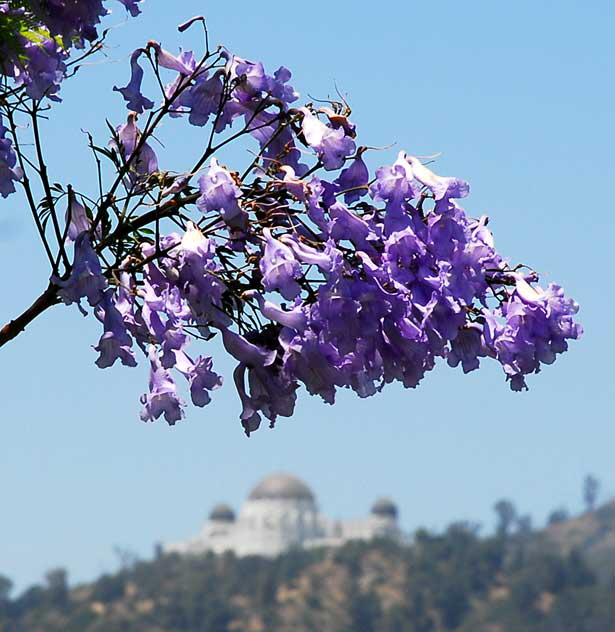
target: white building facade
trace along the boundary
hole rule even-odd
[[[267,477],[256,485],[243,505],[237,517],[229,505],[221,504],[213,508],[201,532],[194,538],[164,546],[164,551],[185,554],[197,554],[209,551],[216,553],[231,551],[240,556],[253,554],[272,557],[294,548],[311,548],[321,546],[337,546],[351,540],[366,540],[383,537],[401,541],[405,539],[398,525],[398,510],[394,503],[385,497],[374,502],[368,517],[352,521],[336,521],[319,513],[315,496],[307,485],[297,477],[284,473],[277,473]]]

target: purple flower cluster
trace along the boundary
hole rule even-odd
[[[146,48],[136,49],[131,58],[131,75],[127,86],[113,89],[121,93],[129,110],[140,113],[153,107],[153,101],[142,93],[143,69],[139,62],[140,56],[153,50],[158,67],[178,73],[165,87],[164,98],[169,104],[170,115],[174,117],[186,116],[191,125],[202,127],[215,118],[215,132],[220,133],[242,119],[248,133],[258,141],[264,160],[267,164],[288,165],[298,173],[304,173],[308,168],[299,162],[301,154],[295,142],[295,136],[288,122],[292,112],[290,104],[297,100],[299,95],[289,83],[291,72],[282,66],[271,75],[267,74],[262,63],[249,61],[222,50],[210,66],[198,62],[191,51],[182,51],[176,56],[163,49],[157,42],[151,41]],[[354,144],[345,134],[352,134],[352,130],[338,130],[338,122],[325,129],[317,129],[318,118],[313,121],[311,135],[315,149],[332,169],[341,164],[342,156],[354,150]]]
[[[48,30],[52,37],[60,36],[69,47],[74,40],[77,46],[83,46],[84,40],[93,41],[97,38],[96,25],[100,22],[100,18],[109,12],[103,7],[102,0],[90,0],[75,2],[71,0],[30,0],[29,4],[33,13]]]
[[[86,42],[97,39],[97,26],[101,18],[109,13],[101,0],[32,0],[28,3],[28,9],[12,7],[10,2],[0,2],[0,26],[4,30],[17,29],[0,42],[0,74],[12,78],[16,86],[24,86],[27,94],[34,99],[48,98],[54,100],[59,100],[57,93],[66,74],[69,49],[73,46],[82,48]],[[133,17],[140,12],[138,5],[141,0],[119,0]]]
[[[215,260],[214,245],[195,228],[190,228],[182,238],[175,234],[164,238],[159,247],[168,254],[161,258],[159,267],[152,261],[145,266],[142,282],[138,285],[128,269],[131,262],[127,259],[115,286],[109,284],[103,275],[99,261],[90,244],[88,232],[81,233],[75,243],[75,255],[70,278],[54,281],[60,286],[59,296],[68,304],[85,299],[93,306],[96,317],[103,325],[103,333],[95,350],[100,353],[96,363],[100,368],[112,367],[118,359],[126,366],[137,366],[132,344],[134,340],[150,361],[150,393],[142,397],[143,408],[141,419],[154,420],[163,415],[168,423],[174,423],[183,417],[185,404],[178,394],[172,368],[187,381],[193,405],[204,406],[210,401],[209,392],[218,388],[223,381],[212,369],[212,358],[200,356],[193,360],[186,352],[189,342],[188,327],[193,326],[204,336],[211,336],[209,326],[226,327],[230,323],[221,306],[224,286],[216,277],[219,267]],[[147,260],[152,259],[156,252],[154,245],[143,244],[141,255]]]
[[[485,324],[483,334],[486,345],[503,367],[512,389],[518,391],[526,388],[525,375],[540,372],[540,364],[551,364],[556,360],[556,355],[568,349],[567,339],[577,339],[582,333],[582,327],[573,321],[573,316],[578,310],[578,305],[572,300],[565,297],[562,288],[555,284],[549,284],[546,290],[538,287],[533,287],[517,274],[515,290],[501,307],[493,312],[484,311]]]
[[[247,435],[258,428],[264,416],[273,425],[278,418],[292,415],[300,386],[333,405],[339,388],[351,389],[361,397],[372,396],[393,381],[413,389],[439,361],[467,372],[477,369],[483,357],[499,361],[513,390],[525,389],[525,377],[551,363],[583,329],[572,319],[579,307],[555,285],[539,288],[535,273],[522,274],[497,253],[486,217],[471,219],[457,202],[469,194],[467,181],[437,175],[417,158],[400,151],[394,164],[378,168],[371,177],[346,106],[292,108],[298,95],[288,83],[291,73],[283,67],[270,76],[261,65],[220,51],[205,64],[184,50],[176,57],[153,42],[133,54],[129,85],[119,89],[132,111],[126,124],[117,128],[115,147],[130,166],[128,185],[139,183],[139,194],[170,196],[182,211],[173,219],[185,232],[137,239],[129,255],[104,272],[91,226],[75,202],[70,233],[76,251],[70,277],[57,281],[64,303],[88,301],[103,328],[97,363],[102,369],[117,362],[135,366],[135,344],[148,359],[151,368],[149,392],[141,397],[143,421],[164,417],[170,425],[183,418],[185,405],[175,380],[181,376],[194,406],[205,406],[223,379],[212,370],[212,357],[187,354],[192,337],[207,341],[216,335],[236,364],[232,377],[241,405],[240,419]],[[176,73],[162,95],[169,114],[199,128],[209,123],[214,127],[198,173],[198,194],[180,197],[190,187],[191,173],[177,178],[172,184],[147,177],[158,169],[156,156],[136,126],[136,113],[154,106],[142,93],[140,56],[154,53],[159,67]],[[231,140],[243,134],[257,142],[257,157],[242,177],[208,153],[214,134],[219,134],[243,120],[243,129],[231,131]]]

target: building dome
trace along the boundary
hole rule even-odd
[[[235,514],[231,507],[225,504],[217,504],[211,511],[209,515],[209,520],[219,522],[235,522]]]
[[[393,518],[396,519],[398,515],[398,511],[397,507],[393,501],[388,498],[379,498],[372,506],[371,511],[372,515],[375,515],[381,517]]]
[[[282,473],[276,473],[263,479],[254,487],[249,496],[249,500],[260,500],[264,499],[273,500],[305,500],[314,502],[315,498],[312,492],[306,484],[298,478],[288,474]]]

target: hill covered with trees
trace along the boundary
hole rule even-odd
[[[69,588],[64,570],[50,571],[43,586],[34,586],[11,600],[9,580],[0,578],[0,632],[219,632],[229,631],[264,632],[447,632],[607,632],[615,630],[615,589],[612,582],[615,565],[615,502],[572,519],[554,511],[547,529],[536,531],[504,501],[495,506],[500,520],[495,535],[481,538],[478,527],[467,523],[456,523],[440,534],[417,530],[413,544],[405,547],[389,541],[355,542],[339,548],[289,552],[273,560],[259,557],[158,555],[153,561],[136,561],[114,574],[105,575],[92,583]]]

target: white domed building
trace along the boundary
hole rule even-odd
[[[306,484],[296,477],[285,473],[277,473],[262,479],[252,490],[237,516],[231,507],[225,504],[216,505],[209,514],[209,518],[200,533],[194,538],[165,546],[164,551],[188,554],[210,551],[217,553],[232,551],[238,555],[254,554],[272,557],[294,548],[311,548],[319,546],[335,546],[351,540],[385,537],[400,541],[404,539],[398,525],[398,509],[390,499],[382,498],[376,501],[368,517],[351,521],[337,521],[320,515],[314,494]]]

